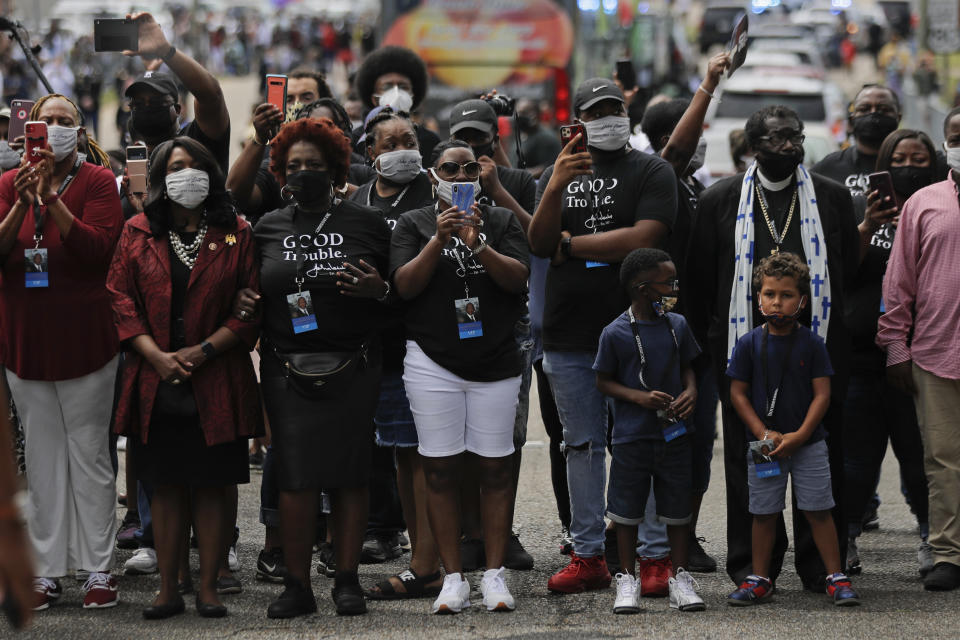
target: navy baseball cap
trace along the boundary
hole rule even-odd
[[[574,106],[575,111],[580,111],[588,108],[601,100],[610,99],[615,99],[622,103],[626,103],[622,92],[617,86],[613,80],[605,78],[592,78],[584,81],[578,86],[575,93]]]
[[[457,104],[452,108],[449,119],[450,133],[452,137],[459,131],[467,128],[474,129],[484,132],[496,131],[498,126],[498,118],[496,113],[489,103],[480,99],[470,99]]]
[[[155,71],[146,71],[126,89],[125,96],[129,98],[136,88],[143,87],[147,87],[162,94],[171,96],[176,103],[179,98],[179,91],[177,85],[172,75],[166,73]]]

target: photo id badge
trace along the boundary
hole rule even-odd
[[[591,269],[591,268],[606,267],[610,266],[609,263],[598,262],[594,261],[589,261],[589,259],[586,263],[586,268]]]
[[[48,258],[48,250],[44,248],[25,249],[24,265],[25,267],[25,284],[26,288],[49,288]]]
[[[685,423],[668,417],[665,410],[658,410],[657,414],[663,433],[665,442],[669,442],[687,433]]]
[[[459,336],[460,340],[472,338],[482,337],[483,333],[480,312],[480,307],[478,297],[469,297],[455,300],[455,308],[457,320]]]
[[[773,459],[769,454],[775,447],[775,442],[772,440],[763,440],[750,442],[750,452],[758,478],[766,478],[780,475],[781,471],[779,462]]]
[[[315,316],[310,291],[301,291],[303,292],[294,293],[287,296],[288,307],[292,320],[293,329],[295,334],[299,334],[317,329],[317,321]]]

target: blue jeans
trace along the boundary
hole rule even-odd
[[[515,449],[519,451],[526,444],[529,409],[529,394],[533,371],[534,339],[532,335],[529,314],[526,314],[516,322],[514,331],[515,339],[520,351],[522,371],[521,376],[521,383],[515,420],[513,440]]]
[[[605,491],[606,469],[605,463],[608,415],[608,399],[598,391],[592,366],[595,359],[595,353],[546,351],[543,360],[543,369],[549,380],[563,428],[563,449],[566,461],[571,510],[570,532],[574,542],[574,552],[581,557],[593,557],[604,554],[605,525],[604,518],[606,500]]]
[[[134,537],[140,547],[145,547],[154,548],[154,542],[152,524],[151,504],[153,492],[153,488],[150,484],[143,481],[138,481],[136,485],[137,487],[137,497],[138,513],[141,523],[141,527],[135,532]],[[128,501],[130,498],[130,492],[128,489]]]
[[[638,528],[638,536],[637,555],[649,559],[661,559],[670,555],[670,547],[667,536],[666,524],[659,522],[656,516],[656,502],[652,486],[651,487],[646,505],[644,517]]]
[[[705,366],[697,373],[696,380],[698,395],[697,401],[692,418],[694,429],[691,442],[692,448],[692,467],[693,489],[694,495],[704,495],[708,489],[711,475],[711,465],[716,434],[716,417],[718,398],[716,379],[710,366]]]

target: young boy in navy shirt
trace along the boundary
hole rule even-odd
[[[695,375],[689,363],[701,352],[682,315],[664,312],[679,291],[675,265],[665,251],[645,247],[631,252],[621,263],[620,280],[631,300],[631,306],[602,331],[595,365],[598,390],[614,399],[614,419],[607,515],[615,524],[622,572],[616,575],[617,591],[614,613],[638,613],[641,582],[635,576],[635,550],[639,524],[643,519],[652,481],[658,519],[666,525],[675,575],[669,579],[670,606],[681,611],[701,611],[706,605],[696,593],[692,576],[686,572],[692,489],[690,423],[684,422],[692,415],[696,402]]]
[[[826,590],[837,606],[859,605],[858,595],[841,569],[841,559],[836,531],[831,514],[833,506],[829,461],[822,420],[830,402],[830,377],[833,371],[823,339],[796,321],[810,294],[810,270],[800,257],[790,252],[765,257],[754,270],[753,289],[766,322],[737,341],[727,371],[731,380],[731,403],[755,440],[747,453],[749,501],[750,512],[754,515],[752,534],[753,573],[728,598],[729,605],[742,606],[755,604],[769,597],[773,591],[769,568],[778,517],[785,507],[786,477],[791,476],[798,507],[809,521],[814,540],[828,574]]]

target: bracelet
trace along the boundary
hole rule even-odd
[[[701,85],[699,86],[698,87],[698,91],[702,91],[704,93],[712,99],[715,97],[714,94],[708,91]]]
[[[487,244],[481,240],[476,248],[477,249],[471,249],[471,257],[477,256],[487,248]]]
[[[390,295],[391,293],[391,285],[388,279],[383,282],[386,286],[385,293],[381,297],[376,299],[378,302],[385,303]]]
[[[171,45],[170,48],[165,55],[161,56],[161,60],[165,63],[169,63],[170,59],[176,54],[177,50],[175,46]]]
[[[255,144],[259,146],[264,147],[267,145],[261,141],[260,140],[258,136],[259,135],[255,133],[255,134],[251,139],[251,141]]]

